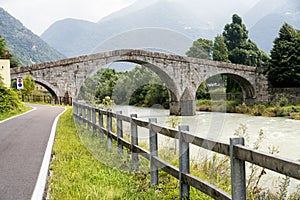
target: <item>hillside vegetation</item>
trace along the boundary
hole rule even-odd
[[[5,39],[7,46],[8,50],[18,58],[19,62],[23,65],[27,65],[35,63],[39,63],[49,61],[58,60],[66,57],[51,47],[45,42],[36,35],[29,30],[19,21],[6,12],[3,8],[0,7],[0,35]]]

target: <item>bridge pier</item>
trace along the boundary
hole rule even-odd
[[[180,115],[183,116],[192,116],[196,115],[196,101],[194,100],[184,100],[180,101]]]
[[[195,95],[191,95],[194,93],[190,92],[190,89],[188,88],[186,88],[180,98],[180,101],[176,100],[178,98],[173,98],[176,97],[171,95],[170,102],[170,115],[185,116],[192,116],[196,115],[196,104]]]

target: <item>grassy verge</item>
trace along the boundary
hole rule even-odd
[[[160,200],[179,199],[179,185],[178,180],[174,178],[162,171],[159,172],[159,179],[160,184],[154,187],[150,187],[150,177],[149,172],[137,173],[121,171],[117,168],[110,165],[106,165],[100,162],[101,159],[105,160],[108,155],[102,155],[99,160],[99,156],[93,156],[91,151],[86,149],[87,142],[92,142],[87,138],[80,138],[80,134],[76,133],[75,125],[73,121],[71,108],[60,117],[57,128],[56,137],[53,150],[53,159],[50,166],[51,175],[48,182],[48,195],[49,199],[62,199],[66,200],[70,199],[88,199],[103,200],[118,199],[151,200],[162,199]],[[211,200],[211,198],[191,187],[191,198],[198,199]],[[114,160],[113,154],[106,153],[111,156],[111,160]]]
[[[156,192],[154,188],[149,187],[149,178],[143,174],[135,174],[128,172],[122,172],[117,169],[111,168],[103,164],[91,155],[83,145],[79,137],[76,133],[75,125],[72,118],[72,113],[71,108],[61,116],[58,124],[55,142],[53,150],[54,156],[50,168],[53,172],[50,177],[48,186],[50,199],[65,199],[63,200],[74,199],[161,199],[160,195]]]
[[[106,165],[99,161],[107,159],[110,161],[117,160],[113,153],[105,151],[101,152],[100,145],[95,143],[95,137],[93,133],[85,133],[84,136],[76,133],[76,129],[72,116],[72,110],[68,109],[61,117],[58,124],[55,142],[53,152],[53,159],[50,168],[52,172],[48,182],[48,195],[49,199],[62,199],[66,200],[71,199],[101,199],[105,200],[116,199],[166,199],[178,199],[179,195],[179,187],[178,180],[161,171],[159,173],[159,180],[160,184],[154,187],[149,186],[150,178],[148,172],[140,173],[121,171],[117,168],[118,163],[108,164]],[[214,184],[229,193],[231,189],[230,184],[230,166],[228,157],[220,157],[215,155],[198,162],[192,161],[191,170],[192,174]],[[253,182],[256,189],[261,176],[260,168],[253,170],[253,178],[248,182],[249,188],[249,199],[257,199],[258,196],[264,195],[265,199],[271,198],[278,200],[283,198],[276,198],[279,196],[286,196],[286,199],[299,199],[297,193],[293,194],[288,197],[285,191],[289,184],[285,184],[279,187],[281,192],[277,194],[263,193],[259,190],[255,192],[250,186]],[[171,149],[165,147],[160,150],[160,157],[178,167],[178,155],[170,155]],[[191,199],[198,199],[211,200],[211,198],[191,187]],[[97,134],[96,139],[100,139]],[[262,137],[258,137],[260,142]],[[90,146],[88,151],[86,146]],[[288,178],[283,180],[288,182]],[[91,148],[96,148],[92,151],[91,152]]]
[[[19,109],[10,111],[11,112],[0,113],[0,121],[10,118],[10,117],[18,115],[26,112],[32,109],[31,107],[24,106]]]

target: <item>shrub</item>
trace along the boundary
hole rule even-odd
[[[252,107],[250,114],[251,112],[251,115],[257,116],[261,116],[265,113],[266,107],[267,106],[263,105],[259,104],[261,105],[254,105],[253,108]]]
[[[241,113],[244,114],[249,113],[250,109],[244,102],[243,104],[236,106],[236,111],[237,113]]]
[[[13,89],[5,87],[1,80],[0,81],[0,114],[6,113],[8,112],[15,111],[19,110],[23,108],[23,105],[20,99],[19,98],[18,93],[13,90]]]
[[[287,106],[289,103],[287,98],[285,97],[281,97],[278,103],[277,104],[282,107]]]

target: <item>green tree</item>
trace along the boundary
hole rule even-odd
[[[213,42],[209,40],[200,38],[201,39],[197,39],[199,40],[194,41],[192,46],[186,53],[187,56],[196,58],[207,59],[211,59],[211,57],[213,46]]]
[[[228,58],[228,50],[224,40],[224,37],[221,35],[217,35],[214,40],[213,49],[213,60],[217,61],[230,62]]]
[[[271,51],[271,59],[268,66],[267,73],[268,78],[271,83],[274,87],[300,87],[300,31],[295,29],[290,25],[285,22],[281,28],[280,27],[279,33],[279,37],[276,37],[274,41],[274,45]]]
[[[21,93],[25,95],[29,95],[32,94],[33,90],[34,92],[35,86],[35,82],[32,78],[30,74],[28,74],[23,80],[23,86],[24,84],[22,91],[21,89]]]
[[[242,23],[242,18],[235,14],[232,17],[232,23],[225,25],[224,30],[222,34],[224,38],[225,43],[229,52],[228,59],[233,63],[248,65],[260,67],[265,65],[269,58],[267,54],[260,50],[255,43],[248,38],[248,31],[246,28],[245,24]]]
[[[111,97],[113,92],[114,87],[119,77],[118,73],[113,69],[102,69],[97,72],[98,78],[98,85],[96,88],[96,97],[99,99],[103,99],[108,96]]]
[[[235,13],[232,17],[232,22],[231,24],[227,24],[225,25],[223,34],[225,43],[229,51],[230,51],[236,48],[241,48],[243,44],[247,41],[248,37],[248,32],[245,25],[243,24],[242,23],[242,19],[236,14]]]
[[[18,67],[20,65],[17,59],[13,54],[9,53],[9,51],[7,49],[5,40],[0,34],[0,58],[9,58],[10,60],[10,66],[11,68],[16,67]]]

